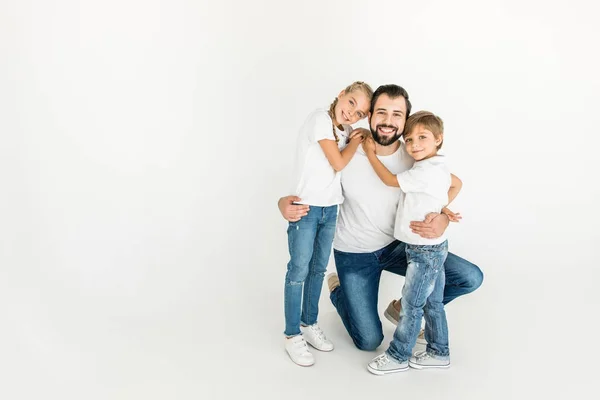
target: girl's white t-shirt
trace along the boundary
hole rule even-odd
[[[333,133],[333,123],[326,109],[317,109],[309,115],[300,130],[297,141],[293,180],[292,193],[302,199],[297,203],[323,207],[341,204],[344,200],[341,189],[340,174],[334,170],[318,142],[325,139],[335,141]],[[344,130],[335,129],[339,139],[338,146],[341,151],[346,145],[352,127],[344,125]]]

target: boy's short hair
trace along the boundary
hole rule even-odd
[[[427,130],[431,131],[436,139],[442,137],[442,141],[437,147],[438,151],[442,146],[443,142],[443,138],[444,128],[442,119],[434,114],[430,112],[426,111],[418,111],[409,117],[405,125],[404,131],[402,137],[404,138],[418,125],[423,125]]]

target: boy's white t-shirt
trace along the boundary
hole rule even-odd
[[[298,204],[305,204],[324,207],[341,204],[344,200],[341,189],[340,174],[334,170],[318,142],[324,139],[335,141],[333,133],[333,123],[326,109],[317,109],[309,115],[300,130],[297,141],[293,180],[292,193],[302,199]],[[341,151],[347,143],[352,127],[344,125],[344,132],[335,127],[339,140],[338,145]]]
[[[400,193],[400,188],[386,186],[376,174],[361,146],[359,146],[353,158],[344,169],[341,180],[345,201],[340,207],[336,232],[334,239],[334,249],[350,253],[368,253],[381,249],[394,241],[394,226]],[[408,155],[402,142],[397,151],[387,156],[377,156],[381,161],[392,173],[397,175],[413,167],[414,159]]]
[[[397,210],[394,234],[395,238],[405,243],[419,245],[433,245],[443,243],[446,239],[446,232],[440,237],[433,239],[424,238],[412,232],[409,226],[410,222],[424,220],[427,214],[433,212],[439,213],[443,207],[448,204],[448,191],[451,184],[451,176],[445,161],[445,157],[438,155],[425,160],[415,162],[410,170],[397,174],[397,179],[400,186],[400,197]]]

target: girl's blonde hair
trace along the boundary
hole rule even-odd
[[[370,102],[373,95],[373,89],[367,83],[360,81],[356,81],[344,89],[344,93],[351,93],[359,90],[363,92],[367,97]],[[336,128],[334,122],[333,124],[335,108],[338,102],[338,98],[336,97],[330,106],[328,113],[332,120],[332,129],[334,137],[335,137],[336,143],[339,142],[339,138],[336,132]]]

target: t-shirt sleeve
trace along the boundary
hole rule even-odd
[[[440,188],[447,191],[449,189],[446,186],[449,180],[449,174],[445,172],[442,168],[430,167],[423,167],[417,164],[409,170],[397,175],[397,179],[401,190],[406,193],[413,192],[428,193],[433,194],[438,192]]]
[[[333,133],[333,127],[332,122],[328,115],[322,112],[318,112],[320,113],[315,113],[312,128],[309,133],[309,140],[316,143],[317,142],[324,139],[335,140]]]

